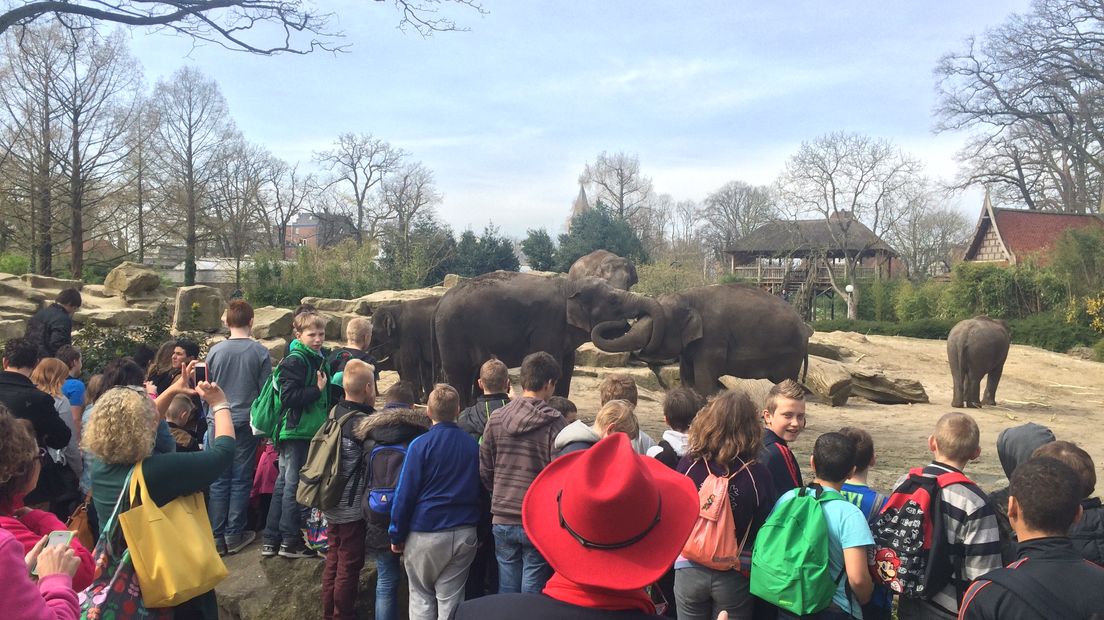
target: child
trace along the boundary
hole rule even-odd
[[[350,360],[356,359],[374,366],[376,359],[368,353],[372,337],[372,323],[368,318],[358,317],[349,321],[345,331],[346,341],[345,346],[335,349],[327,356],[326,361],[332,381],[333,400],[340,401],[343,396],[342,391],[342,381],[339,375]]]
[[[1031,458],[1043,456],[1055,458],[1071,467],[1080,479],[1082,517],[1069,530],[1069,536],[1075,549],[1085,559],[1098,565],[1104,566],[1104,510],[1099,497],[1092,497],[1096,482],[1095,465],[1090,455],[1074,443],[1066,441],[1057,441],[1043,445],[1035,450]]]
[[[68,399],[72,412],[75,425],[75,432],[79,441],[80,427],[80,419],[82,415],[85,403],[85,385],[79,378],[83,368],[82,357],[79,348],[72,345],[64,345],[58,349],[57,358],[66,363],[69,369],[69,373],[62,387],[62,394]]]
[[[639,434],[639,423],[634,413],[634,406],[626,400],[611,400],[603,405],[596,416],[593,425],[589,426],[578,419],[561,430],[555,439],[554,446],[557,457],[573,452],[587,449],[605,437],[616,432],[624,432],[634,441]]]
[[[507,393],[510,386],[508,369],[504,363],[497,359],[492,358],[482,364],[477,382],[483,393],[474,404],[461,412],[458,425],[477,441],[481,440],[486,423],[492,412],[511,402]]]
[[[337,506],[323,511],[328,525],[327,539],[328,547],[322,577],[323,618],[355,618],[359,574],[365,560],[366,523],[362,512],[361,503],[368,479],[356,471],[364,467],[363,444],[353,435],[353,428],[374,412],[375,388],[373,367],[359,359],[348,359],[343,369],[342,384],[344,399],[335,406],[330,414],[333,419],[340,419],[352,412],[358,412],[346,420],[342,427],[341,450],[341,466],[348,482]]]
[[[771,472],[776,490],[780,495],[791,489],[802,487],[802,477],[798,463],[789,446],[800,434],[807,424],[805,411],[804,388],[796,381],[787,379],[771,388],[768,394],[762,414],[766,426],[763,437],[764,447],[762,461]]]
[[[832,618],[847,617],[864,618],[861,607],[871,596],[873,584],[868,567],[868,548],[874,544],[866,519],[858,508],[846,501],[825,501],[821,503],[828,529],[829,575],[846,575],[846,581],[840,580],[832,600],[832,607],[825,612],[840,611],[826,616]],[[839,433],[830,432],[822,435],[816,440],[810,462],[815,474],[814,485],[839,492],[844,482],[854,474],[855,444],[850,438]],[[775,510],[795,497],[798,489],[791,489],[778,500]]]
[[[286,558],[315,558],[318,554],[305,546],[301,532],[307,516],[306,511],[295,499],[300,470],[305,462],[309,441],[323,424],[329,411],[328,379],[323,348],[326,320],[318,314],[308,312],[295,316],[293,326],[296,338],[290,343],[290,354],[280,363],[279,388],[285,412],[278,436],[274,440],[279,459],[279,472],[273,492],[264,533],[261,553],[264,558],[279,555]]]
[[[975,483],[950,484],[940,490],[943,531],[932,535],[942,535],[953,550],[951,582],[942,590],[925,599],[900,596],[898,614],[899,620],[910,620],[920,618],[953,619],[958,614],[961,596],[970,582],[990,571],[1001,567],[1000,543],[997,522],[988,498]],[[923,468],[923,475],[934,477],[951,472],[960,472],[980,455],[979,430],[975,420],[966,413],[952,412],[941,417],[928,441],[928,446],[934,457],[933,462]],[[898,487],[907,477],[902,477],[894,488]]]
[[[165,416],[179,452],[194,452],[200,450],[200,440],[194,431],[195,427],[194,420],[197,414],[191,398],[183,394],[177,394],[170,403]]]
[[[604,405],[612,400],[624,400],[628,402],[635,408],[638,403],[638,390],[633,378],[624,373],[613,373],[606,375],[599,386],[600,404]],[[657,444],[646,432],[638,429],[638,435],[633,438],[632,443],[638,454],[646,455],[648,451]]]
[[[856,445],[855,471],[842,486],[841,495],[860,509],[869,523],[874,523],[886,502],[888,497],[867,486],[869,470],[876,462],[876,455],[871,435],[865,430],[855,427],[840,428],[839,433],[850,438]],[[862,607],[864,620],[890,620],[892,611],[892,591],[883,586],[876,585],[869,602]]]
[[[578,409],[574,402],[564,397],[558,396],[552,396],[547,402],[550,407],[560,412],[563,416],[565,421],[570,424],[576,421],[578,417]]]
[[[703,406],[702,399],[694,390],[686,388],[675,388],[666,393],[663,404],[664,419],[669,428],[663,433],[662,438],[658,445],[649,449],[647,455],[655,458],[669,467],[674,469],[686,451],[690,424]]]

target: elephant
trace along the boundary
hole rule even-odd
[[[808,340],[813,332],[791,305],[774,295],[753,287],[737,284],[723,284],[693,288],[659,297],[658,302],[664,312],[664,322],[656,322],[653,315],[637,321],[628,332],[617,336],[621,328],[613,323],[599,325],[593,330],[592,339],[597,348],[611,352],[637,351],[638,357],[650,363],[668,363],[676,358],[679,362],[681,383],[704,396],[712,395],[720,389],[719,376],[728,375],[750,379],[764,378],[776,383],[786,379],[800,380],[803,366],[808,367]]]
[[[465,404],[473,403],[473,390],[481,364],[494,355],[509,367],[518,367],[527,354],[542,351],[548,352],[561,363],[562,375],[556,386],[555,395],[568,396],[577,348],[588,340],[593,327],[601,323],[628,329],[627,319],[660,312],[658,304],[652,299],[615,288],[600,278],[590,277],[576,279],[499,271],[467,280],[448,291],[441,300],[434,319],[434,333],[444,379],[458,391]],[[663,319],[658,315],[653,321],[662,326]]]
[[[1010,348],[1011,334],[1010,328],[1006,322],[983,315],[961,321],[954,326],[948,336],[947,343],[948,359],[953,381],[952,407],[959,408],[963,407],[976,408],[982,405],[995,405],[995,394],[1002,375],[1004,365]],[[980,394],[981,379],[987,374],[987,379],[984,399]]]
[[[568,274],[568,278],[575,279],[585,277],[598,277],[604,279],[613,287],[627,291],[638,282],[637,272],[633,264],[628,260],[606,250],[596,250],[578,259],[571,265]]]
[[[397,371],[401,379],[412,382],[418,402],[423,401],[432,390],[434,383],[433,367],[434,355],[431,332],[432,320],[440,297],[431,297],[380,306],[372,315],[373,332],[369,352],[381,361],[379,367]]]

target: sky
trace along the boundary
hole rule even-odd
[[[730,180],[769,185],[802,142],[833,131],[850,131],[890,140],[925,163],[929,176],[952,177],[956,169],[954,157],[966,136],[932,133],[937,84],[932,71],[942,54],[963,48],[966,40],[1001,24],[1010,13],[1027,10],[1030,0],[784,2],[701,0],[694,2],[639,0],[482,0],[486,14],[446,4],[441,9],[469,30],[424,37],[397,29],[398,16],[389,2],[326,0],[349,51],[266,57],[230,52],[212,44],[194,49],[190,39],[132,30],[132,48],[151,85],[188,63],[217,80],[235,121],[247,139],[309,169],[312,152],[329,147],[342,132],[369,133],[400,148],[432,170],[443,199],[437,214],[457,231],[493,223],[505,234],[521,238],[530,227],[561,233],[579,188],[578,176],[602,151],[635,154],[657,190],[679,200],[700,200]],[[980,208],[980,189],[951,200],[973,219]]]

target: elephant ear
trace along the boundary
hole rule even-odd
[[[592,329],[590,318],[587,309],[582,302],[580,293],[577,289],[569,295],[566,301],[566,320],[567,324],[587,332]]]
[[[689,308],[685,320],[682,327],[682,344],[684,348],[690,343],[703,337],[703,329],[701,316],[697,309]]]

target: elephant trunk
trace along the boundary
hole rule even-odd
[[[653,328],[653,321],[650,317],[646,316],[635,322],[627,332],[624,331],[625,321],[619,320],[602,322],[593,328],[591,335],[592,341],[597,348],[609,352],[625,352],[641,350],[648,345],[652,338]],[[625,332],[621,335],[607,338],[603,335],[610,332]]]

